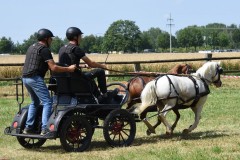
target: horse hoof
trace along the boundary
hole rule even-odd
[[[151,131],[149,130],[146,131],[147,136],[150,136],[151,135]]]
[[[184,129],[182,133],[183,135],[187,135],[189,133],[188,129]]]
[[[166,135],[170,137],[171,135],[172,137],[172,132],[168,131],[166,131]]]

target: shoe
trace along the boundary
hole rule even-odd
[[[119,90],[118,88],[115,88],[113,91],[107,92],[108,96],[108,98],[113,98],[118,94]]]
[[[98,98],[99,103],[102,104],[107,104],[111,102],[114,97],[118,94],[119,90],[120,89],[116,88],[112,91],[109,91],[103,95],[100,95]]]
[[[48,132],[47,129],[42,129],[41,133],[40,134],[42,137],[44,135]]]
[[[33,132],[33,130],[29,128],[24,128],[23,133],[24,134],[32,134]]]

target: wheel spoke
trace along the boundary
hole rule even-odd
[[[128,121],[127,123],[123,125],[123,128],[130,124]]]
[[[123,133],[127,136],[129,136],[129,134],[122,130]]]
[[[26,144],[30,144],[31,139],[30,138],[26,141],[28,143]]]
[[[34,139],[32,139],[32,144],[34,144]]]
[[[134,120],[128,112],[124,110],[120,109],[119,110],[115,110],[111,111],[104,121],[104,132],[103,130],[105,140],[112,146],[119,146],[117,147],[123,146],[127,146],[131,144],[134,138],[136,130],[135,127],[136,126]]]
[[[121,136],[122,139],[125,144],[125,140],[122,134],[121,133],[120,131],[119,138]]]
[[[116,135],[115,133],[112,139],[114,141],[116,137]]]

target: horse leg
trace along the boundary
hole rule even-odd
[[[153,128],[155,131],[156,127],[158,127],[161,123],[161,122],[160,118],[157,118],[157,122],[156,122],[154,126],[153,124]],[[149,135],[152,133],[149,129],[146,131],[148,136]],[[165,116],[167,112],[165,112],[164,114],[164,118]]]
[[[143,112],[142,111],[141,117],[143,113],[145,114],[145,118],[147,113],[144,112],[146,112],[152,111],[156,111],[160,112],[163,108],[164,104],[160,101],[157,101],[157,106],[152,106],[147,109]],[[161,123],[161,121],[158,117],[157,119],[157,123],[156,121],[155,125],[152,126],[153,130],[155,130],[157,126],[159,126]],[[148,129],[146,132],[148,136],[149,135],[154,132],[152,132],[152,131]],[[165,116],[167,112],[164,112],[164,116]]]
[[[154,130],[155,132],[156,127],[160,125],[161,123],[161,121],[158,117],[156,124],[154,126],[153,125],[151,130],[149,129],[147,129],[146,134],[149,135],[152,133],[156,133],[151,131]]]
[[[139,98],[132,99],[131,96],[127,102],[127,106],[126,109],[128,110],[136,104],[139,103],[141,103],[141,99]]]
[[[171,125],[170,125],[166,119],[163,114],[160,114],[158,117],[161,122],[165,125],[166,129],[166,134],[168,135],[172,135]]]
[[[127,108],[125,109],[129,109],[135,104],[134,100],[130,99],[127,103]]]
[[[180,114],[178,110],[179,109],[173,108],[173,111],[176,115],[176,119],[174,123],[171,128],[172,131],[172,133],[175,128],[180,118]]]
[[[173,131],[171,127],[171,126],[166,119],[166,117],[165,117],[168,111],[169,110],[175,106],[176,102],[177,101],[173,99],[169,101],[171,101],[171,102],[165,105],[163,110],[161,112],[163,113],[160,113],[158,117],[161,122],[165,125],[166,129],[166,134],[168,135],[172,135]]]
[[[145,120],[145,123],[147,121],[146,116],[147,118],[147,113],[150,112],[155,111],[157,108],[157,106],[153,105],[155,106],[150,106],[143,111],[140,115],[140,119],[143,120]],[[157,124],[156,124],[153,126],[152,127],[149,123],[148,128],[148,130],[147,128],[146,134],[149,135],[152,133],[156,134],[155,133],[155,128],[162,122],[158,120]]]
[[[203,106],[203,105],[198,106],[197,104],[196,106],[191,108],[195,115],[195,120],[193,124],[191,125],[190,126],[188,129],[184,129],[183,132],[184,136],[185,135],[189,133],[195,129],[199,123],[201,117],[201,113]]]

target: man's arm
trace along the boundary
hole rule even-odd
[[[55,63],[53,59],[49,60],[47,62],[50,70],[54,72],[74,72],[75,68],[76,70],[76,65],[72,65],[68,67],[63,67],[59,66]]]
[[[82,59],[89,67],[94,68],[101,68],[105,69],[106,67],[106,65],[98,63],[94,61],[93,61],[86,56],[85,56],[83,57],[82,58]]]

